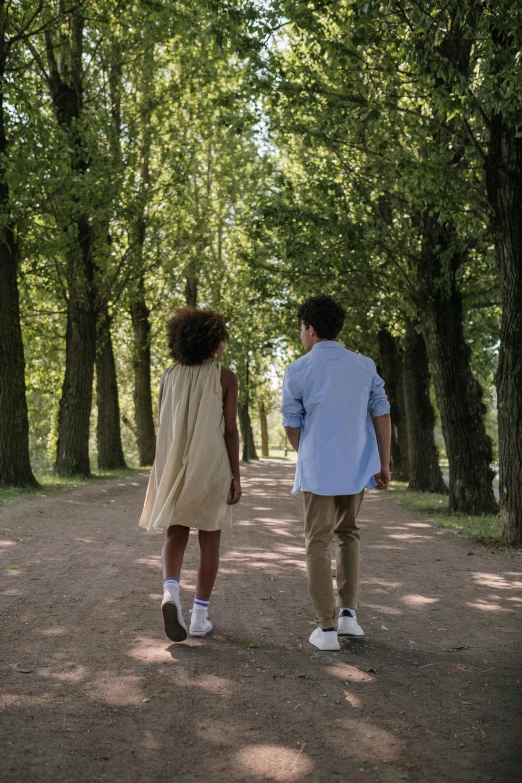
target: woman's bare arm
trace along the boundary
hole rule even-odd
[[[231,494],[227,504],[232,505],[238,503],[242,494],[240,482],[239,453],[239,437],[237,425],[238,384],[236,375],[231,370],[221,369],[221,382],[223,390],[224,432],[224,436],[233,475],[231,487]]]

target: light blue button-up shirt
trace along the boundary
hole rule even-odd
[[[297,494],[301,489],[320,495],[340,495],[357,494],[364,488],[373,489],[376,485],[374,475],[380,471],[380,460],[375,432],[371,416],[376,417],[390,413],[390,406],[384,390],[384,383],[376,371],[376,365],[372,359],[345,349],[337,341],[322,341],[313,345],[312,350],[289,365],[286,370],[283,386],[282,404],[283,426],[301,429],[295,481],[292,494]]]

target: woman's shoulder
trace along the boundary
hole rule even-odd
[[[221,367],[221,383],[225,386],[237,386],[237,377],[235,373],[231,370],[223,367]]]

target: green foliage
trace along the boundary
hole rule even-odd
[[[421,218],[427,211],[452,224],[464,261],[455,274],[465,307],[465,332],[475,370],[491,410],[499,325],[498,279],[485,195],[484,162],[488,139],[488,118],[499,111],[516,125],[521,117],[520,61],[509,54],[521,44],[521,20],[513,3],[407,3],[354,0],[333,3],[175,2],[124,4],[87,1],[72,8],[49,0],[9,6],[9,34],[27,33],[11,51],[4,86],[9,153],[4,165],[12,202],[2,221],[14,218],[20,246],[20,289],[33,465],[38,473],[50,469],[54,460],[58,408],[64,372],[66,311],[72,283],[85,293],[71,248],[78,248],[77,216],[86,215],[93,234],[95,307],[108,307],[112,318],[125,451],[131,462],[135,459],[132,331],[128,306],[141,291],[150,310],[153,387],[156,398],[162,370],[170,364],[163,332],[166,315],[185,301],[191,284],[199,304],[221,308],[230,322],[231,338],[224,361],[237,372],[244,400],[248,354],[253,411],[260,401],[269,409],[278,408],[278,386],[286,363],[301,353],[295,314],[299,300],[319,290],[336,295],[348,309],[341,341],[350,349],[377,356],[376,333],[382,325],[400,337],[405,316],[414,316],[420,285],[415,267],[422,241]],[[69,27],[74,13],[83,15],[82,112],[68,127],[58,121],[51,99],[49,46],[57,52],[72,84],[75,52]],[[448,253],[440,255],[444,273],[437,285],[447,286],[452,272]],[[269,341],[275,348],[270,359],[260,347]]]

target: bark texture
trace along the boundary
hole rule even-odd
[[[409,477],[408,452],[408,441],[403,384],[402,351],[398,340],[394,338],[388,330],[383,328],[378,331],[378,338],[380,361],[379,369],[385,383],[385,390],[389,400],[392,425],[391,463],[392,479],[400,481],[407,481]]]
[[[16,486],[38,486],[30,465],[28,415],[25,385],[25,361],[20,318],[18,280],[18,249],[13,222],[11,216],[9,187],[6,177],[6,161],[8,149],[5,127],[4,100],[3,90],[5,59],[5,26],[0,34],[0,211],[3,227],[0,233],[0,484]]]
[[[98,416],[97,421],[97,436],[98,468],[103,469],[117,469],[126,467],[121,440],[120,415],[116,369],[111,336],[111,318],[105,308],[98,316],[98,332],[96,364],[96,391]]]
[[[74,192],[64,205],[61,220],[70,237],[66,246],[67,289],[66,366],[59,411],[56,469],[58,475],[89,474],[89,431],[96,346],[96,328],[92,224],[89,215],[82,210],[78,196]],[[56,44],[49,29],[45,33],[51,100],[58,124],[67,132],[69,143],[70,166],[79,181],[88,169],[88,155],[78,120],[82,117],[84,103],[83,90],[83,40],[84,20],[79,5],[71,12],[68,33],[62,27]]]
[[[496,381],[498,408],[500,503],[500,513],[503,539],[506,544],[522,546],[522,407],[522,139],[516,137],[514,130],[508,127],[500,115],[495,115],[492,120],[489,152],[486,161],[486,177],[488,198],[493,212],[493,227],[499,271],[502,308],[499,359]]]
[[[152,465],[154,460],[156,443],[152,405],[151,382],[151,356],[149,310],[146,304],[142,284],[138,290],[142,292],[134,300],[130,308],[134,337],[134,355],[133,359],[134,379],[134,404],[139,462],[140,466]]]
[[[418,313],[433,379],[449,463],[449,510],[473,514],[494,513],[498,510],[493,491],[492,450],[491,440],[486,432],[484,420],[485,408],[482,389],[472,373],[470,361],[471,352],[464,339],[462,319],[462,298],[456,284],[456,273],[465,261],[451,226],[441,224],[436,215],[426,213],[423,218],[423,239],[418,268]]]
[[[403,382],[408,440],[409,482],[408,489],[417,491],[447,494],[448,490],[444,482],[441,470],[434,436],[435,416],[430,398],[430,375],[425,343],[422,334],[417,331],[413,322],[407,319],[403,348]]]
[[[153,110],[153,82],[155,66],[153,51],[149,50],[145,55],[142,77],[140,107],[141,138],[140,151],[139,191],[135,206],[135,213],[131,221],[130,232],[132,247],[131,262],[135,270],[137,285],[130,298],[130,312],[134,337],[133,358],[134,380],[134,405],[138,452],[140,466],[151,465],[154,460],[156,443],[152,403],[151,383],[150,314],[145,297],[144,262],[143,253],[147,230],[146,209],[150,188],[150,159],[152,139],[151,119]]]
[[[248,417],[248,436],[249,458],[251,460],[258,460],[259,458],[257,454],[252,428],[250,414]],[[238,413],[243,444],[245,441],[245,411],[243,403],[238,403]]]
[[[261,452],[263,457],[269,457],[269,446],[268,425],[265,405],[263,402],[258,405],[258,412],[260,421],[261,435]]]

